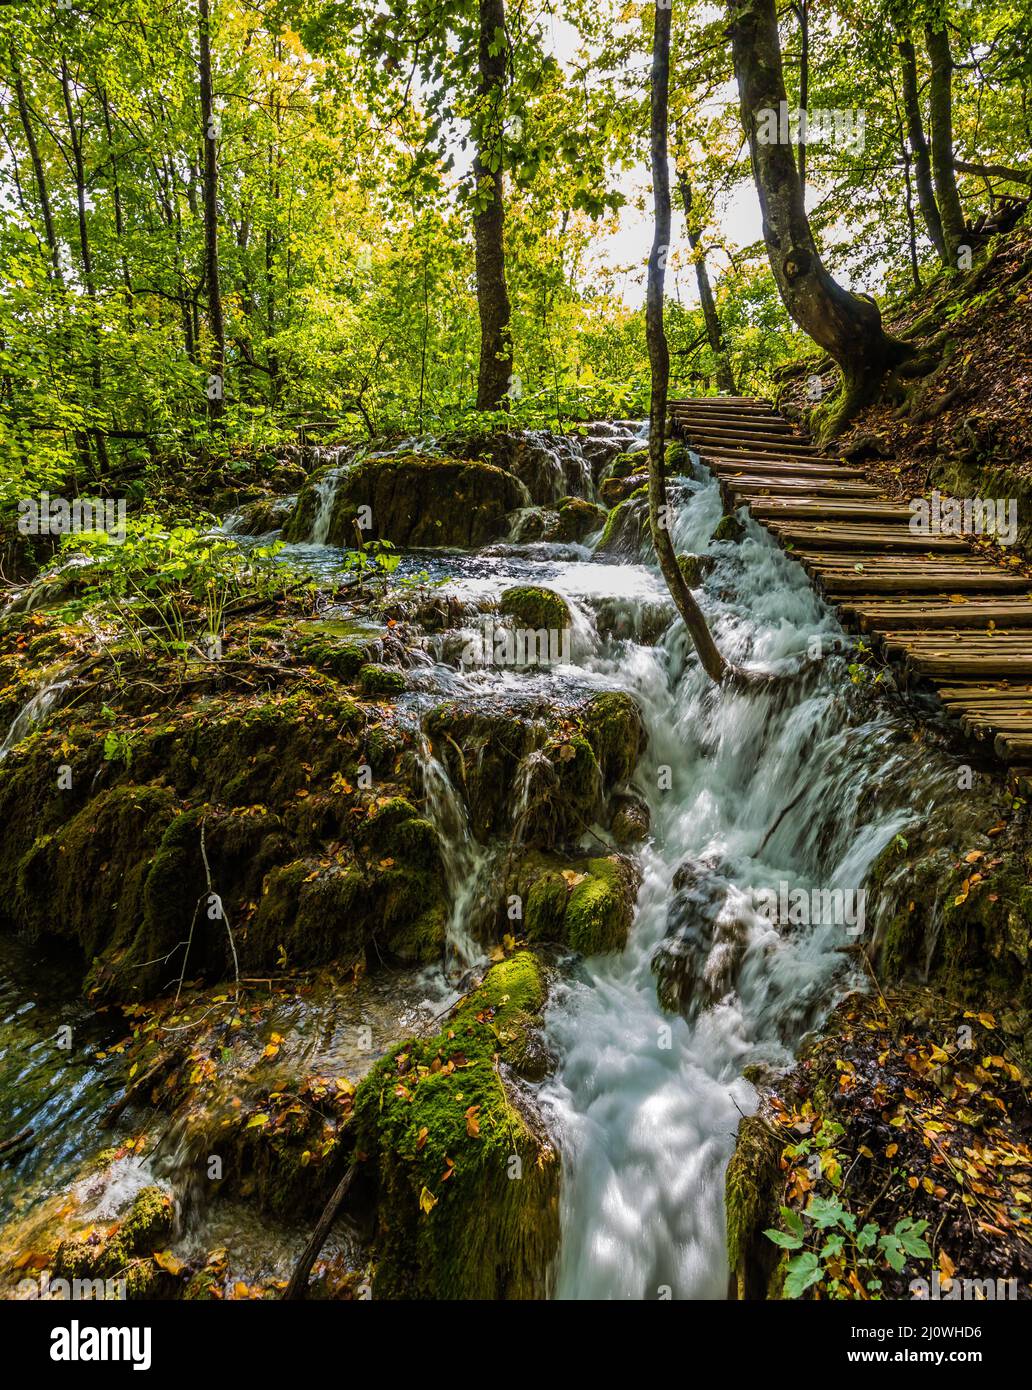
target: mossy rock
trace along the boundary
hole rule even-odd
[[[716,541],[727,541],[737,543],[743,539],[746,533],[746,527],[743,521],[734,513],[728,513],[721,518],[714,531],[711,540]]]
[[[646,744],[647,738],[640,710],[634,698],[623,692],[603,692],[591,698],[578,715],[580,727],[592,750],[607,786],[626,782],[632,775]]]
[[[584,499],[573,497],[566,497],[557,501],[557,521],[553,532],[544,538],[561,542],[580,542],[603,527],[607,516],[606,509]]]
[[[171,1199],[157,1186],[143,1188],[135,1197],[126,1215],[112,1232],[106,1225],[61,1242],[54,1258],[52,1278],[68,1280],[113,1280],[125,1278],[128,1299],[166,1297],[178,1291],[179,1279],[160,1267],[150,1256],[164,1248],[173,1234],[174,1210]]]
[[[727,1168],[725,1182],[728,1263],[730,1270],[729,1297],[741,1300],[762,1300],[768,1296],[768,1286],[778,1261],[778,1249],[762,1232],[776,1226],[782,1179],[779,1165],[780,1144],[772,1129],[760,1115],[744,1116],[739,1125],[735,1149]]]
[[[636,794],[628,793],[614,797],[610,825],[610,832],[618,845],[625,846],[639,843],[647,838],[650,829],[651,817],[647,802]]]
[[[404,1042],[390,1051],[360,1085],[355,1102],[356,1151],[372,1171],[376,1198],[375,1232],[373,1237],[374,1297],[391,1299],[460,1300],[541,1298],[545,1294],[550,1266],[558,1243],[559,1161],[547,1138],[510,1087],[506,1070],[517,1070],[528,1049],[527,1033],[536,1027],[547,993],[537,958],[525,950],[492,967],[479,987],[462,1001],[435,1037]]]
[[[647,485],[647,474],[630,474],[620,477],[609,477],[600,484],[599,495],[603,503],[610,509],[634,494],[642,487]]]
[[[636,556],[648,532],[648,508],[644,498],[632,496],[619,503],[610,511],[601,537],[595,548],[595,554],[623,558],[632,558]]]
[[[517,586],[503,591],[499,601],[499,608],[502,614],[511,618],[522,627],[533,630],[561,631],[570,625],[570,612],[565,600],[551,589],[535,586]]]
[[[568,860],[558,856],[539,853],[527,856],[519,866],[510,885],[523,901],[524,929],[529,941],[561,945],[587,956],[620,950],[624,948],[633,918],[639,875],[630,860],[618,855]]]
[[[337,472],[331,515],[326,540],[331,545],[354,546],[356,536],[355,525],[360,508],[369,508],[372,525],[362,538],[385,540],[402,547],[476,547],[502,538],[508,531],[507,515],[528,501],[525,489],[511,473],[486,462],[412,454],[365,459]],[[283,531],[288,542],[308,539],[321,499],[316,485],[326,477],[322,474],[302,489],[294,512]]]
[[[358,673],[358,683],[363,693],[370,696],[383,695],[396,695],[402,693],[406,687],[405,675],[395,668],[375,663],[367,663],[361,667]]]

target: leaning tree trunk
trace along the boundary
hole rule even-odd
[[[217,131],[214,109],[210,44],[210,23],[209,0],[199,0],[199,69],[203,156],[202,188],[203,192],[204,258],[210,327],[213,343],[208,393],[209,413],[213,419],[222,415],[225,385],[226,338],[221,296],[218,238],[218,200]]]
[[[695,269],[701,307],[710,346],[715,358],[717,386],[721,392],[731,395],[736,394],[736,386],[708,273],[704,253],[701,247],[701,236],[693,215],[693,192],[689,179],[682,173],[678,171],[678,183],[685,215],[688,239],[695,257]]]
[[[775,282],[791,317],[838,364],[844,381],[833,411],[823,424],[822,434],[833,434],[876,396],[889,370],[914,352],[912,348],[886,335],[874,300],[853,295],[838,285],[823,265],[806,216],[801,182],[790,144],[761,142],[760,129],[770,125],[763,113],[779,112],[781,102],[787,101],[774,0],[729,0],[734,66],[739,88],[742,123],[750,146],[752,166],[762,212],[764,237]]]
[[[703,615],[680,570],[667,522],[671,510],[667,502],[665,471],[665,437],[669,375],[669,351],[663,324],[665,266],[671,232],[671,203],[668,154],[668,109],[672,7],[657,4],[655,11],[654,46],[651,88],[651,151],[655,217],[654,239],[648,267],[646,314],[646,334],[651,373],[648,498],[650,526],[654,546],[666,584],[696,648],[705,671],[715,681],[720,682],[730,671],[714,642]]]
[[[915,48],[911,38],[899,38],[897,45],[901,62],[902,89],[908,139],[913,158],[914,177],[919,205],[928,235],[937,254],[944,264],[950,264],[940,215],[934,193],[930,152],[923,128],[919,99]]]
[[[941,29],[926,25],[925,38],[931,66],[931,77],[929,91],[929,112],[932,149],[931,154],[932,169],[945,242],[947,265],[954,270],[959,268],[959,249],[965,240],[965,219],[954,172],[952,113],[952,77],[953,63],[947,30],[944,23]]]
[[[479,0],[479,104],[476,154],[473,165],[476,206],[474,218],[476,285],[481,334],[477,399],[477,410],[492,410],[506,407],[512,377],[513,357],[510,323],[511,312],[505,277],[502,148],[502,107],[506,69],[505,22],[504,0]]]

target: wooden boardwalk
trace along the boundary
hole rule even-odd
[[[716,397],[673,401],[670,406],[674,430],[718,477],[728,512],[743,505],[801,564],[846,625],[869,635],[872,645],[903,668],[904,677],[934,685],[944,706],[973,738],[991,741],[995,754],[1026,776],[1032,761],[1032,580],[981,557],[963,537],[912,534],[910,507],[891,500],[858,469],[816,448],[808,437],[779,416],[767,401],[742,397]]]

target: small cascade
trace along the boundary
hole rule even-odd
[[[438,832],[451,904],[446,934],[446,967],[463,972],[484,958],[484,953],[470,929],[490,878],[494,855],[474,839],[470,830],[468,813],[442,762],[436,758],[426,737],[420,736],[418,754],[429,817]]]
[[[317,499],[317,504],[309,539],[312,545],[326,545],[332,519],[334,502],[339,475],[337,469],[331,469],[313,484]]]
[[[61,694],[71,683],[66,680],[55,682],[40,689],[26,702],[13,721],[0,747],[0,762],[4,759],[13,747],[28,735],[35,726],[42,721],[56,704]]]

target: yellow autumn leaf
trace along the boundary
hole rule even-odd
[[[419,1203],[421,1210],[428,1215],[436,1204],[438,1199],[430,1192],[428,1188],[424,1185],[420,1194]]]

